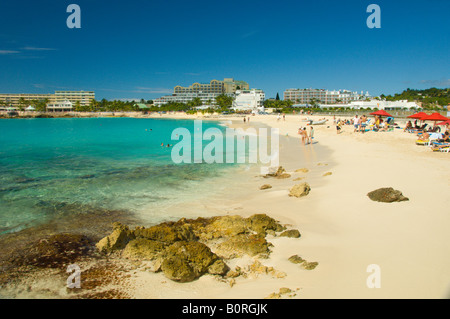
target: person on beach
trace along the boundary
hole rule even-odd
[[[442,139],[438,139],[438,142],[442,143],[449,142],[450,142],[450,135],[449,131],[446,131],[444,134]]]
[[[312,145],[312,141],[314,138],[314,130],[313,126],[310,126],[310,129],[309,140]]]
[[[308,136],[306,131],[306,127],[302,128],[304,129],[301,128],[300,127],[298,132],[301,136],[301,140],[303,145],[307,145],[306,144],[308,141]]]
[[[354,131],[355,132],[357,132],[359,129],[360,122],[360,118],[358,118],[358,115],[355,115],[354,119],[353,117]]]
[[[244,116],[243,122],[246,123],[246,118]]]
[[[342,121],[341,123],[340,119],[338,119],[336,127],[337,131],[337,134],[340,134],[341,133]]]
[[[405,132],[407,131],[408,133],[411,132],[412,126],[412,122],[410,121],[408,121],[404,129],[404,133]]]

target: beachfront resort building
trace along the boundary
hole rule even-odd
[[[0,100],[4,105],[16,107],[24,107],[30,104],[32,100],[41,101],[45,101],[49,104],[53,104],[62,103],[68,101],[75,105],[78,103],[82,106],[88,106],[95,97],[95,91],[55,91],[55,94],[28,94],[30,93],[10,94],[12,93],[4,94],[0,93]]]
[[[48,103],[46,106],[46,111],[49,112],[68,112],[73,111],[73,103],[69,101],[64,101],[62,102]]]
[[[331,108],[335,109],[342,108],[348,108],[358,110],[372,110],[376,109],[381,110],[417,110],[423,108],[415,102],[408,102],[407,100],[391,101],[386,101],[374,99],[368,101],[353,101],[349,103],[341,104],[343,103],[331,104],[319,104],[318,107],[323,108]],[[307,105],[294,105],[294,107],[307,107]]]
[[[350,102],[369,98],[370,96],[368,92],[364,93],[353,92],[348,90],[329,91],[324,89],[316,89],[309,88],[305,89],[288,89],[284,91],[284,100],[289,100],[295,103],[300,104],[308,104],[314,101],[318,103],[327,104],[331,104],[340,103],[345,104]]]
[[[265,95],[264,91],[257,89],[253,89],[249,90],[236,90],[236,96],[233,102],[232,108],[239,111],[251,111],[253,112],[264,111],[264,107],[263,104],[265,99]]]
[[[212,80],[208,83],[199,83],[197,82],[187,87],[179,86],[180,85],[175,86],[173,94],[161,97],[153,100],[153,104],[159,107],[170,102],[174,102],[187,103],[197,98],[201,100],[203,104],[214,105],[216,96],[223,94],[233,97],[236,95],[236,91],[241,90],[249,90],[249,84],[244,81],[239,81],[232,78],[226,78],[222,81],[218,80]]]

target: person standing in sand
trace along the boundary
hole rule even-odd
[[[357,132],[359,128],[360,122],[360,118],[358,118],[358,115],[355,115],[354,119],[353,117],[354,131],[355,132]]]
[[[312,140],[314,139],[314,130],[313,126],[310,126],[309,142],[312,144]]]
[[[299,134],[301,135],[301,140],[303,145],[307,145],[306,144],[308,140],[308,136],[306,131],[306,127],[304,128],[299,128],[298,133]]]
[[[337,134],[340,134],[341,133],[342,121],[341,123],[340,118],[337,122],[336,128],[337,132]]]

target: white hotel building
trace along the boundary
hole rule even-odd
[[[250,90],[237,90],[235,100],[233,101],[232,108],[236,110],[243,111],[250,111],[255,112],[264,110],[263,104],[265,99],[265,95],[264,91],[257,89],[252,89]]]
[[[345,103],[350,103],[348,102],[369,98],[370,96],[368,92],[364,93],[353,92],[348,90],[329,91],[324,89],[316,89],[308,88],[306,89],[288,89],[284,91],[284,100],[289,100],[295,103],[302,104],[307,104],[314,100],[320,103],[326,104]]]

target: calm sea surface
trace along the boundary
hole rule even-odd
[[[211,184],[203,181],[223,175],[234,165],[226,164],[174,164],[171,158],[171,148],[160,146],[179,142],[171,140],[172,130],[181,127],[194,131],[193,121],[181,120],[137,119],[127,118],[90,118],[88,119],[20,119],[0,120],[0,234],[17,231],[50,221],[62,213],[65,207],[80,207],[95,207],[108,210],[124,210],[145,215],[150,210],[156,211],[159,206],[179,203],[211,192]],[[225,128],[214,122],[203,122],[202,129],[216,127],[223,131]],[[157,213],[153,216],[158,219]]]

